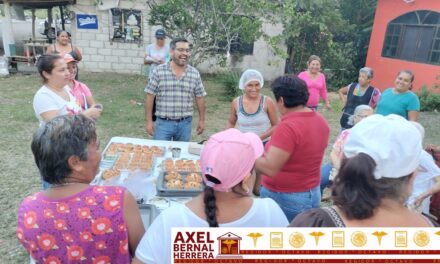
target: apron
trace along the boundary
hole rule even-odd
[[[353,115],[354,113],[355,108],[360,105],[369,105],[373,95],[374,89],[372,86],[369,86],[365,92],[362,96],[358,96],[354,95],[354,90],[356,89],[357,83],[353,83],[349,88],[347,96],[347,101],[345,106],[343,109],[343,113],[340,120],[340,124],[343,129],[348,129],[352,127],[353,126],[347,124],[349,117]]]

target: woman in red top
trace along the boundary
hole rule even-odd
[[[269,142],[265,146],[265,154],[256,161],[256,168],[262,175],[262,186],[260,192],[261,197],[270,197],[277,202],[290,221],[298,214],[308,209],[319,207],[321,198],[320,191],[320,168],[323,156],[328,143],[329,135],[329,127],[327,122],[321,114],[306,107],[308,96],[306,82],[295,76],[282,76],[274,80],[272,87],[278,109],[282,116],[281,122],[276,127]]]

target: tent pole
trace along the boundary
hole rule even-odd
[[[35,13],[35,9],[33,8],[31,9],[32,17],[32,38],[35,42],[36,37],[35,34],[35,22],[36,18]]]

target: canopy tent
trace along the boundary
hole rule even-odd
[[[48,25],[52,25],[52,13],[51,11],[53,7],[60,7],[62,28],[64,29],[64,24],[65,24],[62,6],[71,5],[76,4],[76,0],[55,1],[49,0],[11,0],[0,0],[0,4],[4,4],[5,17],[3,20],[3,45],[6,56],[11,56],[11,51],[9,47],[14,44],[14,40],[13,36],[11,19],[10,6],[20,6],[25,9],[32,9],[32,36],[35,40],[35,9],[48,9]]]

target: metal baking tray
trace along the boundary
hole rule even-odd
[[[155,205],[149,204],[139,204],[139,209],[142,221],[144,226],[147,231],[149,227],[150,227],[154,220],[160,213],[160,212]]]
[[[170,189],[166,187],[165,182],[165,175],[168,173],[164,171],[160,171],[157,180],[157,184],[156,182],[158,194],[160,196],[179,196],[183,197],[188,196],[195,196],[197,195],[203,191],[203,182],[200,189]],[[183,182],[185,183],[186,181],[186,176],[190,174],[190,172],[179,172],[179,173],[182,177]]]

